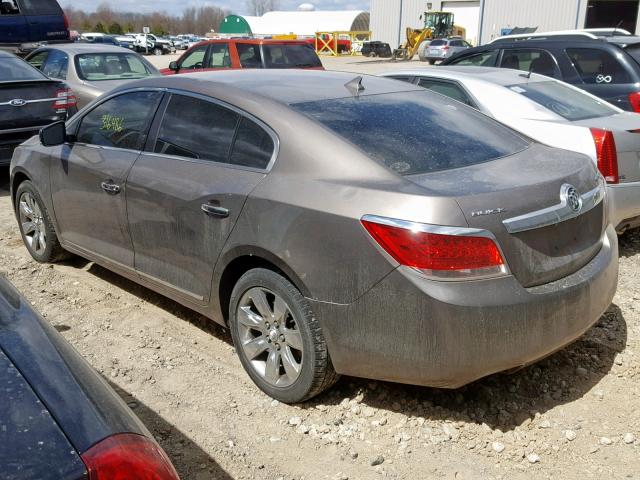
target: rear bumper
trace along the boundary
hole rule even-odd
[[[612,185],[607,185],[610,202],[610,207],[611,221],[619,231],[634,227],[640,225],[640,182],[631,182]]]
[[[322,324],[333,363],[338,372],[354,376],[436,387],[455,388],[490,374],[532,363],[574,341],[595,323],[609,306],[616,291],[618,267],[617,235],[611,225],[606,232],[602,248],[589,264],[573,274],[555,282],[532,288],[523,288],[514,277],[468,282],[436,282],[428,280],[411,270],[397,269],[353,304],[347,305],[312,302]]]

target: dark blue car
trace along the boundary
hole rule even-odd
[[[0,275],[0,479],[5,480],[86,480],[135,479],[178,480],[178,476],[170,461],[145,427],[114,391],[53,328],[32,309],[29,303]]]
[[[24,55],[43,43],[49,43],[68,42],[70,37],[68,20],[60,6],[56,0],[0,0],[0,49],[9,50]]]

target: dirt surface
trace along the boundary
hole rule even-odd
[[[288,406],[272,400],[257,390],[243,371],[231,345],[229,333],[189,310],[81,258],[55,265],[39,265],[30,258],[20,239],[9,196],[7,169],[0,169],[0,270],[124,397],[170,455],[183,479],[374,479],[379,478],[424,479],[640,478],[640,232],[626,233],[621,239],[619,290],[610,309],[582,339],[546,360],[511,375],[495,375],[455,391],[422,388],[344,377],[331,391],[300,406]]]

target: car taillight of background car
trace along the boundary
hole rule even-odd
[[[57,110],[68,110],[72,108],[77,106],[77,99],[75,93],[71,89],[67,88],[63,88],[56,91],[55,96],[56,99],[52,105],[53,108]]]
[[[608,184],[615,184],[619,183],[619,173],[618,166],[617,151],[614,137],[611,131],[595,128],[590,128],[595,143],[598,168]]]

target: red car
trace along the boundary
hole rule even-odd
[[[205,41],[198,43],[188,50],[176,61],[171,62],[168,68],[160,70],[163,75],[168,75],[226,69],[257,68],[275,69],[280,68],[288,69],[295,68],[323,70],[322,64],[312,45],[305,41],[287,40],[252,39],[223,39]]]

